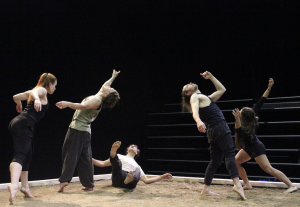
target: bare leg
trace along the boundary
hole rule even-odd
[[[218,196],[220,195],[211,191],[210,190],[210,186],[208,185],[204,185],[204,186],[200,194],[202,196]]]
[[[130,171],[127,175],[127,176],[124,181],[124,184],[127,184],[133,181],[134,177],[134,175],[132,171]]]
[[[32,195],[29,188],[28,181],[28,171],[22,171],[21,174],[21,180],[22,186],[20,190],[25,196],[27,198],[34,198],[34,196],[32,196]]]
[[[268,159],[266,155],[261,155],[255,158],[256,161],[265,172],[275,177],[282,182],[283,182],[288,186],[288,190],[284,192],[286,193],[289,193],[297,191],[297,189],[287,177],[285,174],[280,171],[276,169],[271,166]]]
[[[250,160],[252,158],[242,149],[237,153],[235,158],[238,169],[239,175],[244,182],[244,190],[252,189],[252,187],[250,183],[249,182],[246,171],[245,170],[241,165],[243,163]]]
[[[116,153],[119,148],[121,144],[121,142],[119,141],[117,141],[113,143],[110,153],[111,158],[114,158],[116,154]]]
[[[60,183],[59,190],[58,188],[57,192],[63,192],[64,190],[64,186],[65,188],[68,184],[68,182],[62,182],[64,183]]]
[[[9,200],[10,204],[13,204],[14,200],[15,197],[18,190],[19,179],[21,174],[22,168],[22,167],[19,163],[15,162],[12,162],[9,167],[10,171],[11,179],[11,183],[8,187],[8,191],[10,192],[10,196]]]
[[[232,188],[233,190],[234,191],[239,194],[239,195],[243,200],[247,200],[247,199],[244,194],[244,190],[239,180],[239,177],[234,177],[236,178],[233,178],[234,187]]]

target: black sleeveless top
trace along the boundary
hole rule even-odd
[[[199,115],[201,120],[205,123],[206,127],[210,127],[219,122],[223,120],[225,120],[225,118],[223,114],[220,109],[215,103],[209,96],[207,96],[211,101],[210,105],[202,108],[199,108]],[[200,94],[204,95],[205,94],[199,93],[196,94]]]
[[[49,107],[49,103],[45,104],[47,105],[42,105],[42,110],[38,112],[35,110],[34,105],[34,101],[31,101],[24,109],[21,113],[20,115],[31,116],[29,117],[33,118],[36,122],[37,123],[42,119]]]

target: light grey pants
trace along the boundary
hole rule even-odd
[[[63,165],[62,169],[62,173],[59,179],[60,183],[65,182],[70,182],[74,174],[75,168],[77,168],[77,170],[81,184],[85,187],[92,188],[94,187],[94,182],[93,178],[94,172],[94,167],[92,163],[91,135],[89,132],[84,131],[80,131],[70,128],[69,128],[66,135],[63,146],[62,151],[62,161]]]

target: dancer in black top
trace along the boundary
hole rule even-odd
[[[256,135],[256,129],[258,126],[258,117],[256,116],[269,95],[269,94],[274,83],[274,79],[270,79],[267,89],[256,105],[252,108],[245,107],[240,110],[236,108],[233,112],[235,119],[235,124],[236,140],[235,138],[236,147],[241,150],[236,154],[236,162],[238,167],[239,175],[244,182],[244,189],[253,189],[248,179],[245,169],[240,165],[243,163],[248,161],[252,158],[254,158],[261,168],[267,173],[272,175],[278,179],[286,184],[289,188],[284,193],[289,193],[297,191],[297,187],[293,186],[291,181],[280,171],[276,169],[271,166],[265,152],[265,147],[263,143],[259,141]]]
[[[32,156],[31,142],[33,137],[36,124],[41,120],[48,108],[49,104],[48,105],[47,93],[53,94],[56,89],[57,81],[56,77],[50,73],[43,73],[40,77],[38,83],[34,89],[21,93],[17,94],[13,96],[14,102],[17,104],[16,107],[17,112],[21,114],[17,116],[10,122],[8,129],[13,139],[14,145],[14,156],[12,161],[9,167],[10,171],[11,179],[11,183],[8,187],[10,194],[10,199],[9,197],[10,204],[13,204],[14,199],[16,195],[18,188],[19,180],[20,176],[22,185],[20,191],[24,193],[25,197],[31,198],[33,197],[29,189],[28,182],[28,172]],[[21,101],[27,100],[27,105],[22,112],[22,105]]]
[[[200,132],[205,133],[207,128],[207,135],[210,146],[210,155],[211,159],[205,173],[204,187],[200,195],[218,195],[210,190],[210,185],[217,169],[221,165],[224,155],[226,167],[233,181],[234,185],[233,190],[238,193],[243,200],[246,200],[243,189],[239,180],[238,170],[235,161],[234,145],[230,130],[221,111],[215,103],[224,93],[227,89],[209,72],[207,71],[200,74],[203,78],[211,80],[215,86],[217,90],[209,96],[200,93],[197,84],[191,83],[184,86],[182,92],[182,103],[183,109],[186,109],[193,114],[193,117],[197,124],[197,127]]]

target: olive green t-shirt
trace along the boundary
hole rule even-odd
[[[93,122],[94,121],[101,110],[102,108],[102,99],[100,96],[96,95],[95,95],[101,102],[101,104],[98,109],[90,109],[80,110],[76,110],[73,116],[71,124],[70,123],[69,127],[80,131],[86,131],[90,133],[91,135],[91,122]],[[80,103],[84,103],[87,99],[89,97],[87,97]]]

